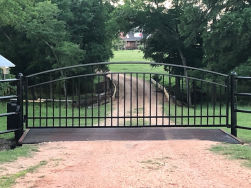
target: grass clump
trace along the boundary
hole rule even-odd
[[[38,150],[36,146],[32,145],[24,145],[21,147],[17,147],[14,149],[10,150],[6,150],[0,151],[0,164],[2,163],[11,162],[16,160],[20,157],[27,157],[31,156],[32,152],[37,152]]]
[[[32,166],[24,170],[20,171],[15,174],[12,174],[0,177],[0,187],[3,188],[8,188],[12,186],[14,184],[15,184],[17,179],[23,177],[28,173],[32,173],[36,171],[39,168],[46,165],[49,162],[45,161],[40,161],[40,163],[34,166]]]
[[[244,165],[251,168],[251,149],[250,145],[230,144],[218,144],[220,145],[213,146],[210,150],[218,154],[221,154],[227,156],[231,159],[235,159],[242,160]]]

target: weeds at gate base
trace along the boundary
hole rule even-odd
[[[16,160],[20,157],[29,157],[31,156],[33,152],[37,152],[39,151],[36,145],[24,145],[21,147],[17,147],[14,149],[8,150],[4,150],[0,151],[0,164],[2,163],[11,162]]]

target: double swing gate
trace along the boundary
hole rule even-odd
[[[159,63],[139,62],[103,62],[99,63],[84,64],[50,70],[18,78],[17,101],[18,110],[15,115],[16,119],[20,122],[14,131],[22,132],[24,124],[26,129],[39,128],[81,128],[142,127],[231,127],[232,134],[236,135],[236,128],[243,128],[237,125],[236,114],[239,109],[237,109],[235,99],[237,95],[244,95],[244,93],[237,93],[236,88],[236,83],[237,79],[245,79],[233,75],[228,75],[206,70],[185,66]],[[246,97],[251,94],[245,93]],[[113,71],[118,69],[124,71]]]

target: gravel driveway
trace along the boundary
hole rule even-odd
[[[124,187],[136,187],[140,188],[145,187],[223,187],[244,187],[246,188],[251,187],[251,170],[241,166],[239,161],[225,159],[224,156],[212,154],[208,149],[217,142],[193,140],[170,140],[168,141],[104,141],[82,142],[59,142],[40,144],[40,151],[31,158],[21,159],[13,163],[2,165],[4,171],[0,171],[0,175],[16,172],[25,169],[30,166],[38,164],[41,161],[48,161],[47,165],[40,167],[37,171],[27,174],[23,179],[18,179],[17,184],[13,187],[39,187],[43,188],[62,187],[88,187],[92,188],[105,187],[117,188]]]

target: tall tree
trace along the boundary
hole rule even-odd
[[[188,5],[191,6],[183,1],[174,0],[171,7],[167,8],[166,6],[166,1],[162,0],[156,1],[149,0],[147,1],[125,1],[125,3],[118,12],[118,23],[129,23],[126,25],[122,25],[121,28],[127,30],[137,27],[144,32],[146,37],[144,40],[145,43],[144,54],[146,58],[151,58],[155,61],[186,66],[190,66],[201,67],[202,57],[203,57],[202,46],[202,40],[201,33],[203,29],[203,26],[199,25],[195,32],[192,25],[195,24],[197,20],[201,19],[200,11],[195,9],[192,14],[196,14],[197,18],[196,20],[189,20],[191,26],[186,28],[186,32],[184,32],[184,26],[187,21],[187,14],[190,13],[186,8]],[[183,74],[187,77],[188,76],[187,69],[178,69],[174,68],[171,70],[177,74]],[[188,29],[193,32],[193,36],[187,35]],[[189,92],[187,102],[191,104],[191,98]],[[176,80],[177,87],[179,87],[179,79]],[[187,87],[189,87],[187,80]]]
[[[239,1],[238,3],[232,4],[229,9],[224,12],[208,29],[208,30],[204,35],[204,46],[205,56],[204,61],[208,66],[209,68],[219,72],[228,73],[241,65],[245,64],[249,64],[251,57],[251,12],[250,1]]]
[[[21,10],[21,16],[18,18],[14,18],[15,21],[3,19],[6,22],[2,22],[2,27],[0,27],[1,32],[8,34],[0,36],[1,39],[0,48],[1,53],[13,61],[16,65],[15,73],[20,72],[27,74],[34,72],[38,72],[52,67],[65,65],[66,60],[63,59],[73,58],[77,60],[73,61],[68,61],[68,65],[75,63],[76,64],[84,58],[84,51],[80,49],[78,45],[71,42],[69,35],[65,27],[65,22],[58,19],[60,11],[57,6],[49,1],[41,1],[30,3],[19,3],[23,1],[14,0],[10,6],[9,1],[4,1],[2,5],[6,6],[11,16],[12,11]],[[67,49],[72,52],[72,54],[66,53]]]
[[[77,0],[70,2],[66,0],[63,1],[59,0],[54,0],[54,2],[58,3],[60,9],[62,10],[60,18],[66,21],[66,26],[71,36],[71,40],[76,43],[80,45],[80,48],[86,52],[85,58],[81,63],[99,62],[108,60],[112,55],[112,50],[111,52],[112,44],[112,40],[115,36],[109,26],[110,14],[113,10],[113,6],[109,2],[100,0]]]

